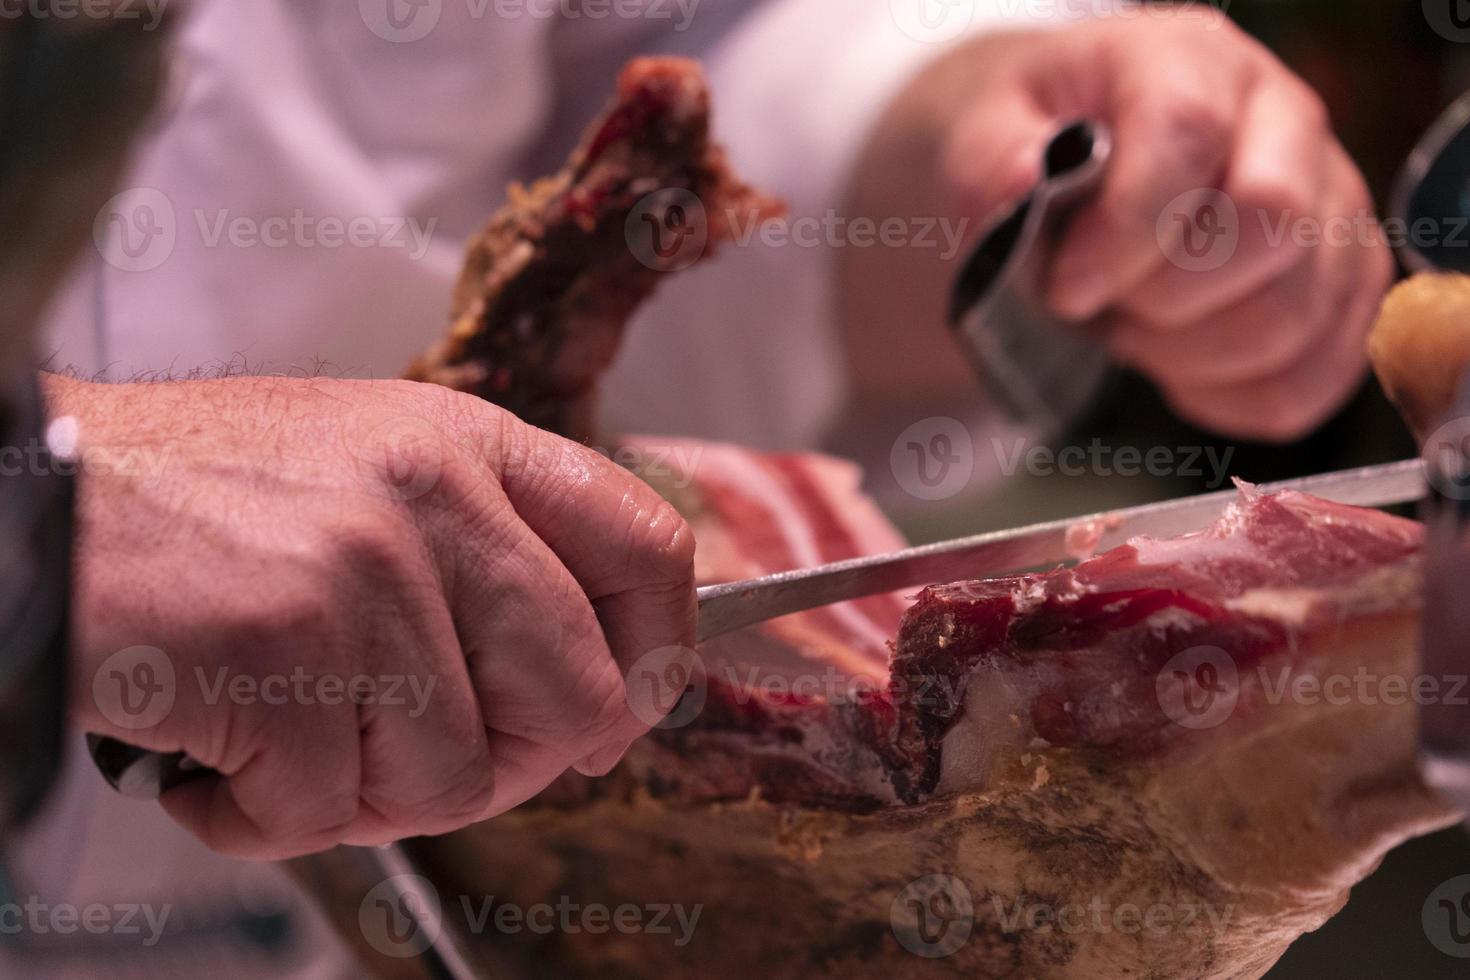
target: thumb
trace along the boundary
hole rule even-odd
[[[942,174],[966,213],[988,226],[1038,185],[1041,179],[1045,149],[1063,121],[1055,118],[1024,87],[1015,85],[988,94],[959,118],[950,133],[941,161]]]

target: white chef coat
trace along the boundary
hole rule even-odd
[[[847,174],[871,121],[908,77],[960,36],[1054,6],[1002,0],[681,0],[630,0],[644,15],[596,18],[573,0],[554,19],[537,15],[555,4],[519,0],[197,0],[175,43],[174,66],[162,108],[138,147],[120,194],[98,217],[94,247],[82,257],[44,325],[51,363],[118,380],[234,363],[271,371],[326,370],[351,377],[391,377],[442,332],[464,242],[501,200],[506,183],[557,167],[629,55],[661,51],[696,55],[705,62],[716,97],[715,127],[742,175],[790,200],[794,215],[820,216],[840,206]],[[770,447],[810,447],[842,406],[844,361],[831,314],[832,251],[826,248],[726,248],[716,262],[671,278],[633,326],[605,391],[604,413],[618,429],[721,438]],[[153,807],[120,800],[105,789],[79,745],[48,814],[17,849],[25,889],[51,903],[128,902],[175,903],[177,921],[206,903],[291,904],[280,873],[210,855]],[[0,975],[132,975],[241,976],[352,976],[317,916],[297,910],[291,960],[260,967],[246,957],[188,950],[43,963],[9,960],[0,943]],[[342,242],[356,220],[358,244]]]

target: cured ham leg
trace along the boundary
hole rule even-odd
[[[874,690],[865,636],[895,608],[890,598],[770,624],[701,652],[706,674],[690,690],[703,709],[638,744],[618,771],[601,782],[567,776],[543,798],[489,823],[412,847],[444,896],[490,896],[522,908],[568,900],[611,908],[665,904],[702,909],[699,927],[684,946],[663,933],[479,931],[474,944],[502,976],[1011,977],[1259,977],[1298,935],[1323,923],[1395,843],[1453,822],[1455,814],[1423,786],[1416,771],[1414,702],[1419,530],[1415,523],[1296,495],[1260,496],[1249,491],[1216,527],[1172,542],[1139,541],[1067,570],[1022,578],[951,584],[925,590],[903,618],[887,683]],[[834,472],[830,460],[764,457],[715,446],[716,463],[696,469],[685,501],[695,521],[719,527],[709,567],[787,567],[812,528],[857,554],[872,511],[848,486],[844,521],[824,521],[812,498]],[[783,486],[720,479],[742,454],[746,468],[789,474]],[[795,540],[770,533],[792,512],[809,516]],[[726,523],[740,511],[771,516],[771,522]]]
[[[446,837],[406,842],[455,934],[492,977],[881,978],[885,977],[1260,977],[1298,935],[1322,924],[1396,842],[1451,824],[1457,815],[1423,786],[1416,767],[1415,684],[1422,530],[1415,523],[1293,494],[1265,496],[1248,489],[1218,525],[1174,541],[1136,541],[1078,565],[1037,575],[934,585],[914,597],[882,596],[789,617],[707,644],[673,679],[681,697],[667,722],[634,746],[618,769],[600,781],[569,774],[519,810]],[[487,395],[573,437],[592,432],[590,397],[632,306],[654,280],[633,268],[610,230],[626,220],[639,178],[625,166],[691,174],[765,214],[763,201],[717,167],[687,165],[703,142],[705,96],[691,64],[640,62],[624,76],[618,101],[564,174],[515,201],[473,248],[452,337],[415,368],[414,375]],[[624,439],[612,444],[694,524],[699,578],[705,585],[896,548],[900,538],[859,490],[856,470],[833,460],[671,440]],[[297,864],[378,976],[431,976],[411,954],[421,937],[385,928],[371,899],[380,881],[356,878],[342,850]],[[580,209],[605,160],[618,204]]]

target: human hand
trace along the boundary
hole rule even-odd
[[[1226,435],[1273,440],[1296,438],[1320,423],[1356,389],[1365,368],[1364,339],[1374,311],[1392,277],[1393,265],[1361,174],[1335,138],[1320,98],[1280,62],[1221,15],[1191,9],[1096,19],[1055,30],[992,36],[951,56],[974,61],[973,71],[948,74],[969,93],[942,144],[940,170],[966,213],[989,220],[1035,185],[1045,144],[1062,124],[1082,117],[1108,122],[1117,142],[1112,166],[1096,199],[1080,211],[1055,253],[1049,296],[1055,311],[1076,321],[1095,321],[1115,356],[1152,376],[1181,415]]]
[[[120,385],[87,384],[54,377],[45,380],[52,414],[77,417],[81,466],[74,626],[73,715],[83,729],[157,751],[182,751],[224,775],[166,792],[163,807],[214,850],[249,858],[276,859],[344,843],[365,845],[446,832],[504,811],[531,797],[570,766],[592,775],[606,772],[647,726],[647,706],[635,713],[625,697],[624,674],[640,656],[668,646],[693,644],[692,533],[671,507],[643,483],[586,448],[524,425],[508,413],[467,396],[414,383],[275,379]]]

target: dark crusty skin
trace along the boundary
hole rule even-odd
[[[644,222],[655,222],[695,242],[701,259],[731,233],[730,220],[760,220],[781,214],[781,205],[746,186],[729,170],[723,149],[709,139],[710,98],[699,64],[678,58],[640,58],[622,70],[613,104],[588,131],[561,173],[510,190],[510,200],[472,243],[454,298],[450,335],[411,366],[405,377],[466,391],[505,407],[529,423],[582,441],[592,438],[596,383],[615,355],[626,321],[668,273],[685,266],[684,256],[666,266],[636,236],[650,233]],[[679,207],[689,199],[691,193],[702,208]]]

